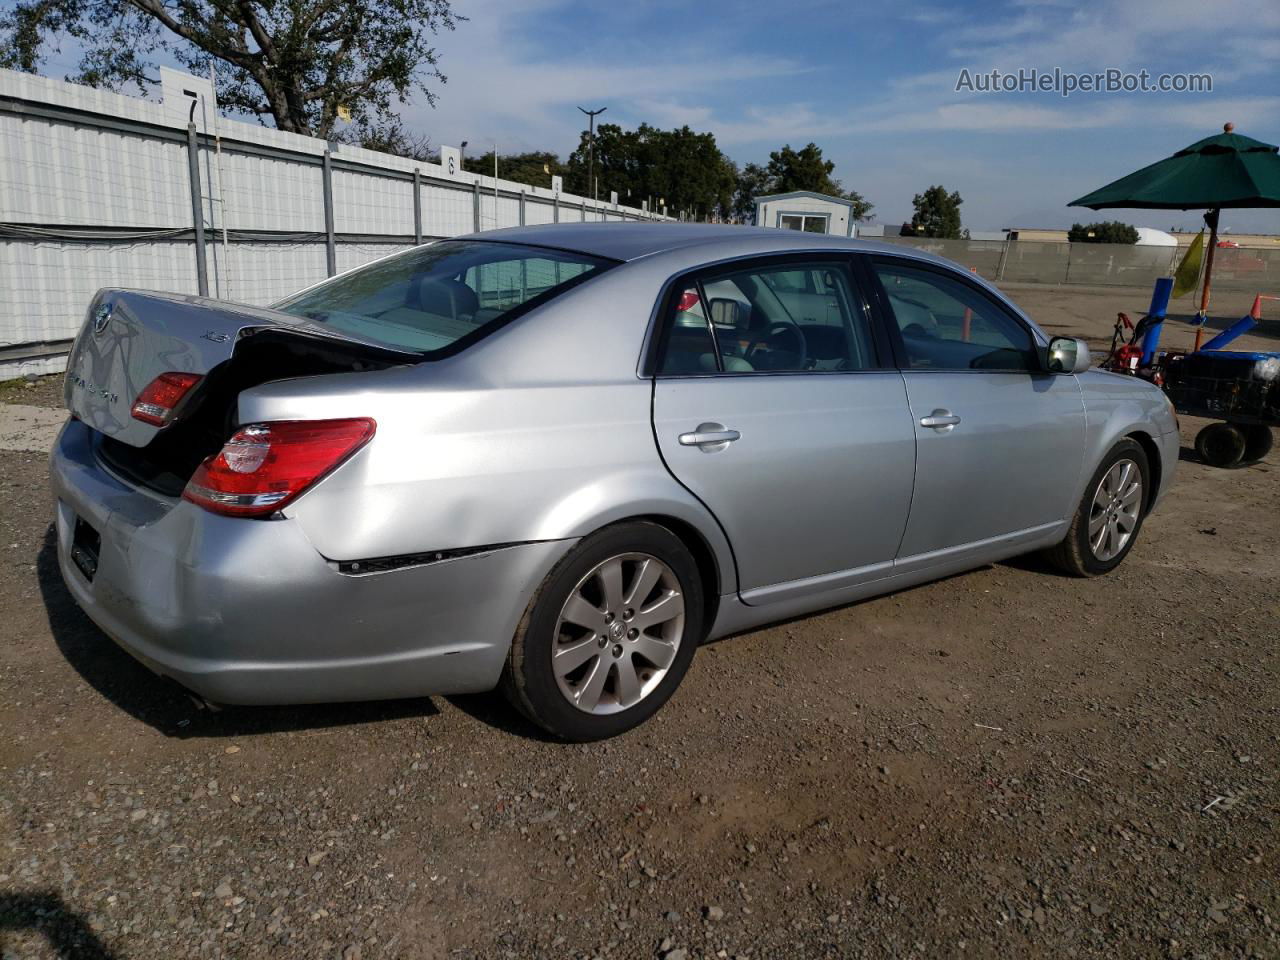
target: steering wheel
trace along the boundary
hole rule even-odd
[[[789,320],[771,321],[762,335],[751,336],[743,356],[749,363],[761,345],[773,347],[772,340],[776,335],[783,335],[791,338],[799,348],[795,352],[798,357],[796,364],[796,369],[804,369],[808,359],[808,345],[803,331],[795,321]]]

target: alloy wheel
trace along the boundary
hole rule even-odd
[[[672,666],[684,634],[685,599],[673,570],[656,557],[642,553],[626,553],[604,560],[583,577],[566,599],[559,615],[552,652],[552,670],[561,693],[577,708],[591,714],[611,714],[630,708],[653,692]]]
[[[1098,561],[1109,562],[1123,551],[1136,531],[1140,517],[1143,497],[1142,474],[1136,462],[1128,458],[1118,460],[1104,475],[1097,488],[1092,502],[1088,526],[1088,538],[1091,551]]]

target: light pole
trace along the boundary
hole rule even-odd
[[[580,111],[589,117],[589,178],[594,202],[598,202],[598,192],[594,174],[594,120],[595,116],[604,112],[608,107],[603,107],[596,110],[588,110],[579,106]]]

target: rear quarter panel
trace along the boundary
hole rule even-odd
[[[299,521],[318,551],[331,560],[350,560],[507,543],[577,538],[629,516],[670,516],[697,529],[717,559],[723,593],[736,589],[732,556],[722,533],[706,508],[671,477],[658,455],[651,426],[652,382],[635,374],[654,293],[624,282],[604,283],[627,269],[622,267],[523,317],[455,357],[411,367],[265,384],[240,395],[239,421],[364,416],[377,420],[377,433],[368,446],[284,511]]]

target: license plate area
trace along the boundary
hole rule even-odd
[[[98,567],[101,542],[100,535],[95,529],[78,516],[75,520],[70,556],[72,561],[88,581],[92,582]]]

